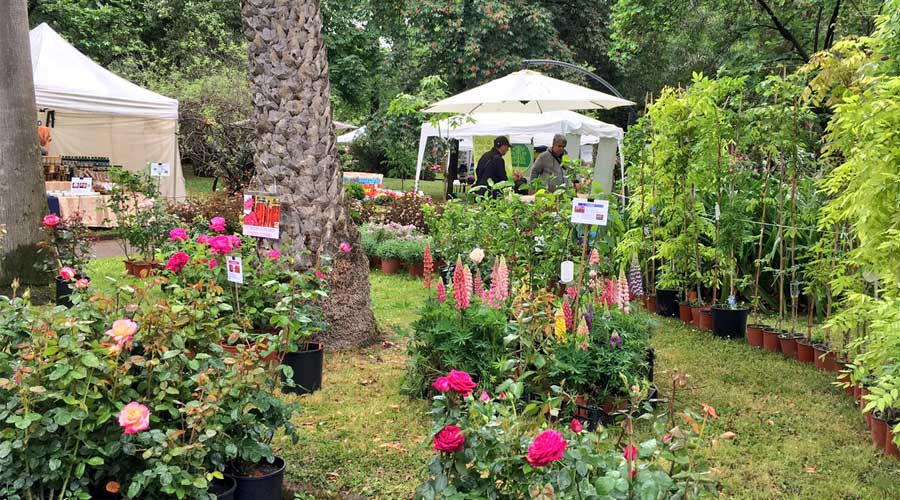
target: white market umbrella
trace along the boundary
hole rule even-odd
[[[435,103],[423,110],[427,113],[459,113],[463,114],[501,112],[540,113],[556,111],[596,109],[608,109],[636,104],[630,101],[564,81],[548,77],[531,70],[522,70]]]

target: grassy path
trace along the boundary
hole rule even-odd
[[[814,368],[750,346],[742,341],[726,341],[684,326],[677,320],[660,319],[660,325],[652,339],[657,352],[656,379],[662,383],[668,377],[663,371],[678,370],[689,374],[695,389],[679,397],[678,405],[706,403],[716,408],[720,418],[714,425],[715,436],[730,430],[738,435],[733,441],[721,441],[709,453],[711,462],[720,472],[725,497],[753,499],[789,498],[830,499],[879,499],[900,498],[900,462],[874,453],[864,419],[843,391],[830,385],[833,377]],[[667,386],[662,392],[667,396],[670,391]]]

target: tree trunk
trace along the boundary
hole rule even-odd
[[[5,225],[7,233],[1,242],[0,283],[9,283],[14,277],[31,284],[46,282],[44,277],[34,266],[38,255],[36,245],[41,239],[40,218],[46,211],[47,204],[36,129],[37,119],[31,61],[26,0],[11,0],[0,5],[0,225]]]
[[[372,343],[378,336],[371,306],[367,258],[359,245],[359,235],[343,202],[342,178],[331,111],[329,74],[319,0],[242,0],[243,28],[249,42],[248,47],[252,98],[255,106],[253,119],[256,133],[255,158],[257,173],[252,186],[267,192],[278,192],[282,205],[281,235],[301,267],[308,267],[321,263],[323,257],[332,257],[333,272],[328,277],[330,292],[322,307],[330,328],[321,336],[327,348],[339,349]],[[346,241],[353,249],[348,253],[339,252],[339,244]]]

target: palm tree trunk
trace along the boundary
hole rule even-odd
[[[378,337],[371,307],[367,257],[359,246],[359,236],[343,200],[342,178],[336,144],[336,136],[331,114],[329,70],[322,31],[322,20],[319,1],[242,0],[242,13],[244,30],[248,40],[249,64],[256,136],[255,160],[257,173],[253,184],[266,191],[278,193],[282,203],[282,238],[301,267],[317,265],[327,257],[332,257],[333,272],[328,277],[330,292],[322,307],[330,327],[323,337],[329,348],[339,349],[372,343]],[[339,251],[339,245],[346,240],[353,250],[346,254]]]
[[[46,278],[33,266],[38,256],[36,244],[42,239],[39,223],[41,215],[46,213],[47,205],[36,128],[37,120],[28,28],[27,5],[25,0],[11,0],[0,5],[0,225],[5,225],[7,233],[0,245],[0,283],[7,283],[17,277],[27,283],[45,282]]]

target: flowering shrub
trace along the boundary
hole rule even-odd
[[[696,449],[703,444],[702,437],[708,414],[702,417],[689,412],[676,416],[684,423],[684,428],[671,421],[669,415],[643,415],[642,419],[654,421],[644,441],[632,444],[634,436],[628,431],[624,444],[605,429],[595,433],[585,431],[577,420],[565,420],[557,427],[547,423],[538,408],[548,407],[552,413],[559,414],[560,393],[538,404],[517,408],[523,389],[522,383],[508,380],[492,391],[497,396],[477,399],[451,391],[435,396],[432,409],[433,425],[432,448],[438,453],[428,467],[428,480],[417,489],[415,499],[497,498],[502,499],[696,498],[717,496],[716,481],[710,476],[707,466],[696,459]]]
[[[69,267],[78,270],[84,269],[90,258],[91,252],[90,243],[93,239],[91,231],[84,225],[80,213],[76,213],[63,219],[53,213],[42,218],[41,225],[46,238],[38,246],[46,258],[41,264],[45,272],[52,274],[64,267]]]
[[[109,192],[110,200],[108,206],[115,215],[118,226],[116,230],[121,240],[128,244],[122,244],[126,257],[130,257],[130,250],[137,249],[145,261],[155,261],[155,251],[169,238],[168,230],[176,226],[176,219],[166,211],[166,203],[160,199],[157,189],[158,182],[145,173],[133,173],[118,169],[112,169],[109,175],[116,186]]]

